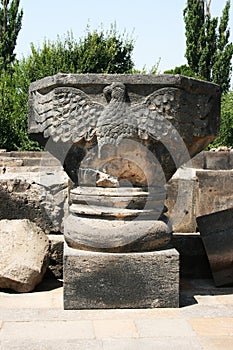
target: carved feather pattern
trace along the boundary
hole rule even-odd
[[[36,113],[35,119],[38,124],[39,131],[44,133],[44,137],[52,137],[55,142],[61,141],[64,142],[72,142],[74,143],[80,141],[81,139],[90,140],[96,132],[96,127],[97,121],[104,107],[104,106],[91,100],[88,95],[78,89],[69,87],[63,87],[61,88],[57,87],[47,94],[43,95],[38,92],[34,92],[33,99],[33,105]]]
[[[85,93],[77,88],[67,87],[57,87],[48,93],[43,95],[38,92],[33,92],[33,106],[35,113],[35,120],[37,124],[39,132],[43,132],[45,137],[52,137],[55,142],[78,142],[82,139],[91,140],[96,134],[99,148],[108,143],[113,144],[117,146],[123,138],[133,138],[138,136],[142,139],[148,139],[149,136],[154,139],[165,143],[169,147],[173,142],[173,149],[182,137],[186,144],[191,144],[194,136],[203,136],[208,125],[208,116],[211,105],[209,96],[199,94],[194,97],[190,94],[178,88],[168,87],[162,88],[154,92],[146,97],[143,102],[132,105],[125,100],[126,88],[123,83],[114,83],[104,89],[106,98],[109,103],[105,105],[100,104],[94,101]],[[110,94],[110,98],[107,99],[106,93]]]

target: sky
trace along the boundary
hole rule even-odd
[[[100,29],[108,30],[113,23],[116,23],[117,30],[119,34],[127,33],[130,36],[135,39],[133,55],[133,60],[135,64],[135,68],[140,69],[144,67],[148,70],[160,61],[159,66],[159,72],[162,73],[166,70],[186,63],[185,54],[185,29],[183,17],[183,11],[186,5],[186,0],[117,0],[113,1],[107,0],[35,0],[21,0],[20,5],[23,9],[24,13],[22,23],[22,28],[19,34],[16,49],[17,59],[30,54],[30,43],[33,43],[37,47],[41,47],[45,39],[53,41],[56,41],[58,35],[63,38],[68,31],[72,31],[76,40],[85,36],[86,27],[89,25],[91,30]],[[227,0],[211,0],[211,16],[221,17],[222,11]],[[230,19],[229,24],[231,35],[230,39],[233,43],[233,1],[231,1]]]

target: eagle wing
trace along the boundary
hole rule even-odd
[[[133,112],[137,114],[138,134],[143,139],[147,139],[149,136],[156,140],[167,142],[183,140],[186,145],[191,145],[195,137],[201,137],[206,135],[208,130],[208,117],[211,111],[212,105],[211,100],[211,96],[207,96],[202,94],[192,94],[179,88],[167,87],[158,90],[146,97],[146,99],[140,104],[135,105],[133,108]]]
[[[31,99],[35,117],[34,118],[38,131],[43,132],[45,138],[52,137],[53,141],[58,142],[77,142],[82,139],[91,140],[95,134],[96,130],[97,121],[104,108],[102,104],[92,101],[87,94],[77,88],[69,87],[57,87],[44,95],[37,91],[32,92]]]

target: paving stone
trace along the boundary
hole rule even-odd
[[[197,318],[189,319],[189,321],[198,336],[207,337],[228,336],[233,336],[233,318],[226,317],[224,318]]]
[[[190,325],[186,320],[182,319],[163,319],[155,318],[157,319],[149,320],[137,320],[135,321],[139,334],[140,337],[150,337],[154,338],[159,337],[180,337],[193,337],[195,334],[192,329]]]
[[[191,318],[198,318],[205,317],[216,318],[223,317],[221,318],[228,317],[232,317],[233,313],[233,309],[232,306],[226,305],[207,305],[209,306],[202,304],[195,304],[180,309],[180,317],[183,318],[185,317],[186,319]]]
[[[199,340],[193,337],[168,337],[165,336],[156,338],[132,339],[123,339],[115,340],[117,339],[107,340],[103,340],[103,350],[161,350],[185,350],[189,349],[194,350],[199,350],[201,349]]]
[[[233,348],[233,337],[223,336],[225,337],[218,337],[204,338],[200,338],[200,342],[204,350],[232,350]]]
[[[77,321],[48,321],[26,322],[4,322],[3,327],[1,331],[1,336],[2,340],[6,339],[17,340],[22,340],[26,338],[36,340],[40,340],[44,339],[51,340],[67,340],[94,339],[95,335],[94,334],[93,326],[91,321],[83,320],[79,320]]]
[[[81,315],[82,319],[103,320],[115,320],[136,319],[149,319],[157,317],[160,318],[176,318],[180,317],[179,314],[179,309],[175,308],[174,309],[164,308],[157,308],[153,309],[109,309],[103,310],[105,309],[91,310],[79,310],[79,314]]]
[[[27,294],[20,294],[6,293],[0,292],[0,309],[15,309],[19,308],[24,309],[36,309],[40,308],[44,309],[49,308],[62,308],[63,303],[62,290],[58,288],[51,291],[37,292],[33,292],[28,298]]]
[[[94,328],[96,337],[97,339],[110,338],[134,338],[138,337],[138,335],[137,330],[133,321],[128,319],[129,320],[97,320],[93,321]]]
[[[196,304],[189,305],[181,308],[140,309],[76,310],[63,310],[62,299],[63,288],[49,289],[50,283],[44,283],[44,290],[31,293],[23,294],[0,292],[0,350],[115,350],[188,350],[224,350],[231,350],[233,346],[233,307],[231,301],[233,293],[233,288],[216,288],[211,280],[187,280],[185,292],[191,293],[196,300]],[[61,297],[60,302],[55,300]],[[54,309],[54,303],[58,306]]]
[[[225,304],[233,307],[233,296],[232,294],[230,295],[222,295],[210,296],[204,295],[206,296],[197,296],[195,297],[198,303],[198,304],[211,305],[215,305],[219,304],[221,305]]]
[[[14,340],[3,340],[1,344],[1,350],[101,350],[103,349],[102,345],[102,341],[98,340],[82,340],[76,339],[72,340],[63,339],[65,340],[55,340],[57,339],[51,340],[43,339],[35,341],[31,339],[30,340],[24,339],[24,340],[20,339],[16,341]]]

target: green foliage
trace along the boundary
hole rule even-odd
[[[87,30],[86,36],[77,42],[71,33],[68,33],[62,40],[59,36],[55,42],[45,40],[41,48],[37,48],[31,43],[31,54],[27,57],[22,58],[19,62],[15,62],[8,71],[3,71],[0,77],[0,107],[2,111],[0,118],[0,148],[5,148],[8,150],[13,150],[17,149],[26,150],[38,149],[39,145],[29,139],[27,130],[28,110],[28,92],[30,83],[41,78],[59,73],[132,73],[134,64],[131,58],[133,47],[133,40],[124,35],[118,34],[114,25],[110,30],[106,32],[102,31],[104,30],[91,32]]]
[[[227,0],[221,17],[219,22],[217,17],[211,19],[210,10],[210,0],[188,0],[187,5],[184,11],[184,17],[186,33],[186,51],[185,55],[190,68],[194,73],[194,77],[200,77],[203,79],[219,84],[222,92],[227,92],[230,87],[230,77],[232,69],[231,61],[233,53],[233,44],[229,42],[230,33],[228,28],[230,4],[230,0]]]
[[[140,70],[141,69],[136,69],[134,68],[132,72],[134,74],[160,74],[159,67],[161,59],[160,57],[157,62],[148,70],[144,64],[143,68]]]
[[[19,31],[20,31],[22,22],[23,11],[19,9],[20,0],[1,0],[0,15],[0,71],[5,70],[9,71],[10,65],[14,62],[15,56],[14,51]]]
[[[27,114],[27,99],[28,93],[23,92],[20,87],[20,82],[17,78],[18,74],[10,72],[3,72],[0,77],[0,108],[1,112],[0,117],[0,148],[4,148],[8,150],[13,150],[22,149],[26,150],[33,149],[38,149],[38,145],[29,139],[27,131],[27,118],[25,117]]]
[[[180,65],[182,66],[178,66],[173,69],[167,70],[163,73],[166,74],[178,74],[186,76],[193,77],[195,74],[194,73],[189,66],[185,65]]]
[[[102,30],[99,32],[95,30],[91,33],[89,29],[87,31],[86,37],[80,40],[78,47],[78,60],[77,73],[116,73],[120,74],[125,73],[131,73],[134,65],[131,57],[134,46],[133,45],[133,40],[124,35],[119,35],[116,30],[116,26],[112,25],[109,31],[105,32]]]
[[[133,41],[123,35],[118,34],[115,27],[113,25],[109,31],[96,31],[91,32],[87,30],[86,36],[77,42],[74,38],[72,33],[68,32],[62,40],[59,36],[56,41],[52,42],[48,40],[44,41],[42,48],[37,48],[31,43],[31,55],[20,62],[21,67],[27,75],[30,82],[34,81],[47,76],[56,74],[60,72],[65,73],[131,73],[134,65],[131,57],[133,49]]]
[[[233,91],[230,91],[222,96],[221,111],[221,117],[220,130],[219,135],[210,146],[210,148],[215,147],[221,146],[225,146],[232,147],[233,145]]]
[[[217,41],[217,49],[213,61],[213,69],[212,80],[217,83],[221,86],[221,90],[224,92],[228,91],[230,86],[230,79],[232,68],[231,61],[233,53],[233,44],[228,42],[230,36],[230,32],[227,27],[229,20],[230,1],[228,0],[224,9],[220,22],[218,30]]]
[[[25,112],[25,100],[22,99],[22,92],[19,86],[20,76],[16,77],[15,65],[15,56],[14,51],[16,44],[18,34],[21,28],[21,26],[23,11],[19,11],[19,6],[20,0],[1,0],[0,15],[0,111],[1,109],[0,118],[0,148],[5,148],[8,150],[31,147],[29,145],[33,144],[29,139],[26,132],[26,119],[21,117]]]

